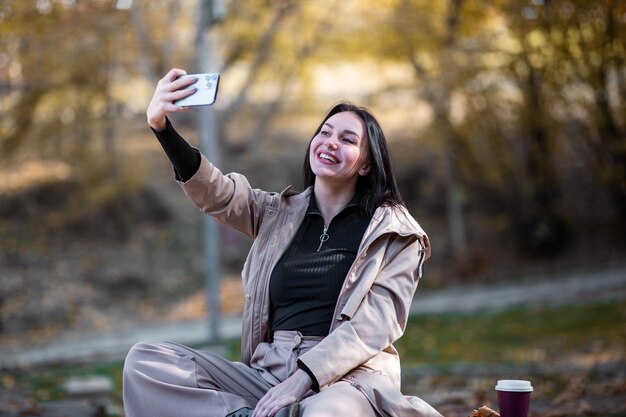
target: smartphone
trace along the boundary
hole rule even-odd
[[[193,77],[197,78],[196,82],[184,88],[187,89],[196,88],[196,92],[182,99],[174,101],[174,104],[185,107],[209,105],[214,104],[217,95],[220,77],[220,73],[204,73],[200,74],[190,74],[179,77],[181,79]]]

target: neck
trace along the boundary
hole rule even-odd
[[[338,213],[342,211],[355,194],[355,187],[348,187],[344,186],[340,187],[333,187],[332,185],[322,182],[318,178],[314,186],[314,192],[318,207],[324,219],[325,226],[328,226],[332,220]]]

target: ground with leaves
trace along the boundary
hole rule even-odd
[[[445,372],[435,372],[424,370],[415,370],[416,383],[408,388],[418,393],[423,391],[422,397],[426,399],[447,417],[467,417],[470,411],[484,404],[497,411],[497,395],[494,390],[495,382],[504,375],[511,375],[533,381],[535,389],[532,395],[530,413],[531,417],[619,416],[626,416],[626,363],[623,357],[613,358],[606,362],[599,362],[582,367],[554,366],[548,363],[524,367],[479,369],[471,366],[464,366]]]
[[[448,417],[466,417],[473,410],[483,405],[498,410],[494,385],[498,379],[529,379],[534,387],[530,413],[531,417],[626,416],[626,300],[611,299],[603,301],[554,306],[539,306],[487,312],[422,314],[414,316],[410,320],[404,337],[396,344],[403,360],[403,392],[419,396],[430,403]],[[70,366],[51,366],[34,369],[16,369],[0,371],[0,413],[1,417],[32,416],[58,417],[58,409],[65,409],[64,416],[81,417],[88,410],[98,410],[99,403],[71,402],[61,387],[68,378],[87,375],[108,375],[114,382],[114,391],[105,410],[121,413],[121,362],[109,363],[88,363]],[[238,340],[225,345],[223,354],[232,359],[238,358]]]

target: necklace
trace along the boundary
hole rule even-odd
[[[318,253],[321,250],[323,243],[327,241],[329,239],[329,235],[327,233],[328,227],[324,227],[323,233],[319,236],[320,244],[317,250]]]

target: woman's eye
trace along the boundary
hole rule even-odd
[[[329,132],[327,131],[323,130],[319,133],[323,136],[328,136],[329,134]]]
[[[348,143],[353,144],[357,143],[356,142],[356,140],[352,138],[347,137],[346,136],[343,140]]]

